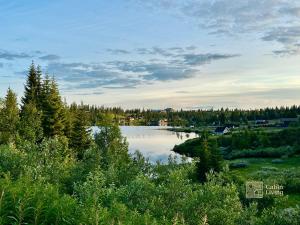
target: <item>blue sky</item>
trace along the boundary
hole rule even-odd
[[[61,92],[69,103],[74,101],[107,106],[121,106],[125,108],[163,108],[168,107],[194,109],[199,108],[218,108],[222,107],[237,108],[259,108],[269,106],[300,104],[300,2],[291,0],[171,0],[113,0],[109,1],[89,0],[84,1],[70,0],[35,1],[31,0],[0,0],[0,96],[4,96],[8,86],[12,87],[20,97],[23,93],[26,71],[32,60],[41,65],[44,72],[55,76],[59,83]]]

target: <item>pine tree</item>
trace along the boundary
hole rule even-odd
[[[19,111],[17,103],[17,97],[15,93],[9,88],[5,97],[3,109],[1,110],[1,114],[0,119],[1,117],[0,126],[0,142],[5,143],[15,142],[17,135],[17,128],[19,121]]]
[[[79,109],[76,116],[73,127],[70,140],[70,147],[74,149],[76,151],[78,159],[82,159],[84,154],[84,151],[88,149],[90,147],[91,141],[91,133],[90,129],[87,129],[86,118],[86,114],[83,109]]]
[[[63,135],[64,125],[64,121],[65,119],[63,105],[59,92],[55,79],[49,80],[48,76],[47,75],[43,83],[42,93],[43,117],[42,122],[44,133],[47,137],[52,137],[58,135]]]
[[[36,107],[34,103],[29,103],[24,105],[24,107],[21,119],[19,125],[19,133],[22,139],[29,141],[32,143],[36,143],[42,140],[43,136],[43,130],[41,124],[41,114]]]
[[[29,103],[33,103],[36,105],[38,105],[38,101],[41,83],[40,84],[41,80],[40,74],[38,75],[37,71],[33,62],[32,63],[30,67],[25,87],[24,96],[23,98],[22,96],[22,110],[20,111],[23,111],[24,106]]]

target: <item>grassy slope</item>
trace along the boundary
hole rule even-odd
[[[243,161],[248,163],[249,165],[245,168],[231,169],[230,172],[233,175],[237,176],[243,180],[245,181],[248,180],[252,180],[255,173],[256,173],[261,170],[265,167],[274,167],[278,169],[279,171],[288,169],[289,170],[300,170],[300,156],[294,156],[296,157],[288,158],[284,159],[283,163],[277,164],[270,162],[274,159],[268,158],[246,158],[227,161],[226,160],[227,163]],[[288,205],[291,206],[300,205],[300,195],[298,194],[293,194],[288,196]],[[276,180],[276,176],[273,177],[271,172],[269,177]]]

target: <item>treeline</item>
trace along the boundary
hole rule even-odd
[[[73,103],[70,107],[81,107],[88,113],[89,123],[96,126],[98,115],[102,113],[108,113],[114,115],[117,123],[119,116],[124,117],[132,117],[139,121],[139,124],[144,125],[148,125],[153,124],[153,121],[157,121],[163,119],[167,119],[170,126],[194,126],[213,125],[234,124],[238,125],[241,124],[246,124],[250,121],[261,120],[273,120],[283,118],[296,118],[300,113],[300,106],[280,107],[250,110],[232,109],[206,110],[195,110],[189,111],[185,110],[171,111],[160,110],[142,109],[125,110],[119,107],[110,108],[100,107],[93,105],[86,105]]]
[[[32,63],[29,70],[25,87],[24,95],[21,99],[22,103],[20,109],[18,106],[16,94],[9,87],[0,109],[0,144],[16,143],[16,144],[25,142],[34,143],[41,143],[44,138],[52,138],[58,136],[63,136],[67,138],[70,146],[76,151],[79,158],[82,157],[82,153],[83,149],[88,148],[91,142],[90,138],[91,136],[86,127],[89,123],[87,115],[83,107],[69,107],[62,100],[54,77],[51,78],[47,75],[43,76],[40,66],[36,66]]]

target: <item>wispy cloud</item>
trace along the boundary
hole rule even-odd
[[[300,2],[293,0],[250,0],[252,1],[238,0],[234,1],[230,0],[214,0],[216,1],[206,0],[201,1],[195,0],[182,1],[180,0],[169,1],[163,0],[149,0],[145,5],[166,10],[192,20],[199,25],[202,29],[206,29],[208,33],[213,35],[238,36],[251,33],[257,36],[261,33],[263,41],[273,41],[282,44],[284,49],[287,49],[286,54],[291,54],[300,53],[297,49],[296,43],[297,44],[300,38],[300,23],[299,19],[300,13]],[[276,50],[273,51],[276,55]],[[136,1],[141,2],[141,0],[137,0]]]
[[[112,54],[130,54],[130,51],[123,49],[106,49],[106,51],[111,53]]]
[[[48,73],[53,74],[60,80],[66,82],[68,89],[85,89],[103,87],[109,88],[111,85],[119,87],[119,88],[131,86],[133,87],[139,84],[139,80],[126,75],[119,72],[113,71],[105,67],[105,65],[98,63],[100,64],[74,63],[61,63],[55,62],[57,63],[50,63],[47,67]]]
[[[184,59],[184,63],[188,65],[201,65],[205,64],[210,63],[213,61],[225,59],[227,59],[241,56],[238,54],[213,54],[209,53],[207,54],[187,54],[183,55]]]
[[[59,60],[61,57],[57,55],[53,54],[50,54],[46,55],[39,57],[39,59],[47,61],[52,61]]]
[[[0,59],[10,60],[21,59],[28,58],[32,58],[32,55],[30,55],[26,53],[17,53],[8,51],[0,50]]]
[[[50,62],[48,65],[47,70],[50,74],[54,74],[61,80],[68,83],[68,89],[84,89],[93,88],[116,89],[130,89],[135,88],[140,85],[147,85],[157,81],[164,82],[169,81],[182,80],[192,78],[198,75],[203,65],[215,61],[240,56],[238,55],[206,53],[208,54],[192,53],[185,47],[174,47],[166,49],[164,48],[154,47],[152,48],[136,49],[135,51],[139,54],[153,54],[157,56],[157,59],[134,61],[125,61],[119,60],[106,62],[92,63],[70,63]]]

